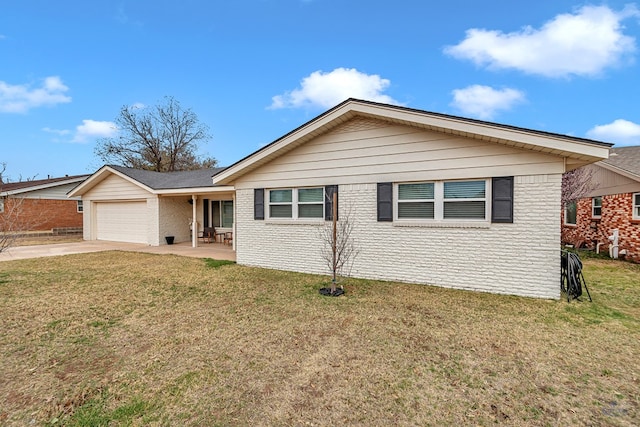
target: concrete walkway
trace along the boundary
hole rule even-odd
[[[150,246],[142,244],[99,241],[83,241],[79,242],[26,246],[18,246],[12,247],[0,254],[0,262],[5,261],[73,254],[117,250],[161,254],[172,254],[184,256],[236,261],[235,251],[229,246],[217,243],[200,243],[198,248],[193,248],[190,243],[181,243],[172,245]]]

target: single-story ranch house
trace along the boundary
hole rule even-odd
[[[353,225],[352,238],[359,252],[350,265],[350,276],[546,298],[560,297],[560,235],[561,175],[566,171],[608,158],[610,144],[584,139],[366,101],[349,99],[227,168],[220,170],[158,174],[106,165],[69,194],[84,200],[84,238],[133,241],[159,246],[167,233],[175,236],[176,241],[197,241],[197,231],[212,225],[233,231],[233,243],[238,264],[295,271],[328,274],[321,250],[323,243],[318,233],[332,214],[330,194],[338,193],[338,220],[348,216]]]

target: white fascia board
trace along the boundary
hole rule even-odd
[[[227,192],[234,192],[235,190],[234,186],[219,186],[215,187],[197,187],[191,188],[169,189],[162,189],[154,190],[152,194],[163,195],[197,195],[218,193]]]
[[[317,132],[337,118],[343,115],[350,109],[351,103],[347,103],[342,106],[289,133],[252,154],[213,177],[213,183],[228,184],[237,176],[245,174],[245,169],[268,162],[271,159],[280,155],[279,152],[287,148],[292,144],[299,142],[305,138]]]
[[[65,185],[71,184],[83,181],[88,178],[75,178],[71,179],[62,181],[57,181],[53,183],[48,183],[30,187],[26,187],[10,191],[7,191],[0,193],[3,196],[10,196],[18,194],[27,193],[60,186]]]
[[[388,121],[427,128],[446,133],[453,133],[523,148],[579,160],[585,164],[607,159],[609,155],[609,144],[599,144],[554,134],[542,134],[524,129],[506,127],[478,121],[471,121],[451,116],[433,114],[416,110],[404,109],[389,105],[372,104],[351,100],[297,129],[257,151],[213,177],[213,183],[230,184],[234,179],[282,154],[290,145],[303,142],[310,137],[323,132],[333,122],[339,123],[358,115],[366,116]]]
[[[66,194],[69,197],[81,196],[100,182],[106,178],[109,174],[113,174],[153,194],[154,190],[149,187],[130,177],[108,166],[104,166],[92,175],[81,184]]]
[[[396,109],[392,106],[376,106],[365,104],[354,104],[352,110],[370,116],[377,116],[383,119],[400,121],[409,124],[413,123],[428,127],[461,134],[470,134],[500,140],[521,143],[531,149],[555,153],[563,156],[580,158],[587,157],[592,158],[596,161],[608,158],[609,147],[605,145],[599,145],[596,140],[592,143],[556,134],[540,134],[534,131],[529,132],[525,129],[497,126],[490,123],[471,121],[451,116],[441,116],[417,111],[403,110]],[[380,110],[386,110],[383,115]]]

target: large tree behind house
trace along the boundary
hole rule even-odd
[[[190,109],[184,109],[178,101],[172,97],[165,97],[164,102],[158,105],[141,108],[134,106],[123,106],[115,122],[118,128],[118,136],[105,138],[98,141],[95,152],[105,163],[161,172],[199,169],[214,167],[217,163],[215,158],[198,155],[198,144],[210,139],[207,126],[200,122],[196,114]]]

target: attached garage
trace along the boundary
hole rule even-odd
[[[212,177],[223,168],[204,169],[192,171],[159,172],[106,165],[67,194],[71,197],[81,197],[83,202],[83,239],[88,240],[98,240],[136,243],[157,246],[166,244],[166,237],[172,236],[174,243],[190,242],[197,246],[197,233],[193,233],[194,227],[200,232],[210,224],[218,226],[225,231],[233,231],[233,212],[226,209],[229,205],[233,209],[234,190],[230,186],[217,186],[212,183]],[[215,214],[215,201],[220,201],[220,224],[210,217]]]
[[[140,201],[112,202],[101,202],[95,204],[96,238],[100,240],[139,243],[149,244],[148,233],[148,219],[149,217],[146,200]]]

